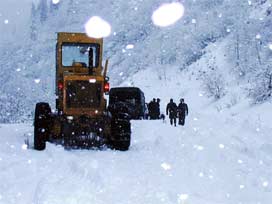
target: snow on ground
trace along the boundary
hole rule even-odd
[[[157,97],[162,99],[161,109],[163,113],[165,105],[172,96],[176,101],[183,96],[189,105],[189,114],[185,127],[171,127],[167,118],[165,124],[161,121],[132,121],[132,144],[130,150],[126,152],[107,150],[98,151],[94,150],[80,150],[66,151],[63,147],[47,143],[47,150],[40,152],[25,148],[24,141],[27,135],[33,136],[33,128],[30,124],[0,125],[0,203],[7,204],[17,203],[52,204],[134,203],[147,203],[218,204],[236,204],[240,203],[253,204],[270,204],[272,199],[272,144],[271,135],[272,127],[269,121],[272,109],[269,103],[253,107],[247,102],[243,101],[232,107],[214,108],[218,105],[202,95],[200,84],[185,74],[174,74],[178,71],[174,67],[167,70],[160,68],[144,70],[127,81],[131,84],[139,86],[145,91],[147,100]],[[158,79],[161,75],[168,81]]]
[[[169,122],[155,121],[133,121],[133,141],[129,152],[121,152],[109,150],[99,151],[78,150],[72,151],[66,151],[62,147],[47,143],[47,149],[41,153],[31,149],[25,149],[24,142],[25,134],[33,134],[32,126],[27,124],[13,125],[1,125],[0,132],[0,142],[1,146],[0,155],[0,176],[1,180],[0,191],[0,203],[48,203],[52,204],[69,203],[182,203],[179,199],[180,195],[188,195],[188,199],[184,203],[252,203],[270,203],[272,197],[271,178],[272,144],[265,143],[271,128],[268,124],[261,124],[257,130],[250,122],[250,118],[236,117],[232,119],[223,119],[219,116],[204,114],[193,114],[188,119],[186,127],[170,127]],[[241,118],[245,121],[240,122]]]

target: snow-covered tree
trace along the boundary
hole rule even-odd
[[[40,0],[38,7],[38,9],[40,13],[40,22],[43,23],[47,20],[48,14],[48,7],[47,0]]]
[[[205,92],[208,97],[212,97],[216,100],[217,100],[223,97],[226,93],[226,84],[223,73],[222,74],[220,70],[216,63],[216,59],[215,58],[211,58],[211,59],[207,61],[207,66],[208,64],[207,70],[206,70],[201,73],[200,74],[200,78],[202,78],[203,87]]]
[[[272,66],[270,65],[268,65],[264,71],[264,69],[260,69],[256,74],[252,80],[252,87],[250,90],[250,94],[255,102],[260,103],[258,102],[263,102],[272,98]]]
[[[31,19],[30,32],[30,36],[31,40],[35,41],[36,39],[37,41],[37,25],[38,27],[37,22],[38,24],[37,19],[37,10],[34,3],[32,2],[31,10],[31,14],[30,21]]]
[[[49,5],[50,14],[52,15],[53,14],[58,10],[59,10],[61,2],[56,3],[52,1],[50,1],[50,7]]]

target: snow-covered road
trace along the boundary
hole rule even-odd
[[[192,113],[185,127],[170,127],[169,122],[155,121],[133,121],[132,145],[129,151],[123,152],[108,150],[99,151],[93,150],[80,150],[66,151],[63,147],[48,143],[45,151],[39,152],[32,149],[26,149],[24,142],[25,136],[34,132],[30,124],[6,125],[0,125],[0,204],[15,204],[68,204],[131,203],[135,204],[146,203],[221,204],[243,203],[250,204],[270,204],[272,200],[272,146],[267,137],[271,131],[269,124],[252,124],[249,115],[226,117],[222,119],[221,115],[211,117],[203,112],[202,114]]]

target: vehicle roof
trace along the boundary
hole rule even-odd
[[[92,38],[88,36],[84,33],[77,33],[63,32],[59,32],[58,35],[58,42],[61,43],[97,43],[101,45],[101,48],[103,44],[103,40],[102,38],[96,39],[97,38]]]
[[[141,91],[142,92],[140,88],[136,87],[114,87],[110,89],[110,92],[127,91]]]

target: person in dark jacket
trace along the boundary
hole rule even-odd
[[[170,101],[167,105],[166,110],[166,115],[168,115],[169,113],[170,124],[173,125],[173,121],[175,126],[176,126],[177,110],[177,106],[176,103],[173,102],[173,99],[170,99]]]
[[[180,99],[180,102],[177,109],[179,121],[178,124],[184,126],[185,122],[185,118],[188,114],[188,107],[186,103],[184,103],[184,99],[182,99],[184,98]]]
[[[156,107],[157,105],[156,100],[154,97],[153,99],[148,105],[149,115],[151,120],[157,119],[156,118]]]
[[[158,97],[156,100],[156,119],[160,119],[160,100]]]

